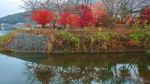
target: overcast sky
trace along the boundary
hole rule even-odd
[[[17,13],[25,11],[23,9],[19,7],[21,6],[20,5],[24,4],[22,2],[22,0],[0,0],[0,17],[7,16],[8,15]]]

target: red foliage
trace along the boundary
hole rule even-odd
[[[142,15],[142,18],[147,21],[148,21],[149,24],[150,22],[150,7],[148,7],[148,9],[147,7]]]
[[[80,26],[83,27],[87,26],[91,26],[95,25],[95,20],[93,16],[93,14],[91,8],[87,7],[89,6],[82,5],[80,11],[81,11],[80,22]]]
[[[108,17],[106,12],[103,10],[98,10],[94,12],[94,16],[96,20],[96,24],[98,25],[102,25]]]
[[[51,22],[54,17],[53,11],[52,13],[51,11],[44,9],[40,9],[35,11],[32,13],[32,19],[38,24],[42,24],[42,26],[43,26]]]
[[[105,20],[107,18],[107,14],[106,12],[102,10],[98,10],[93,13],[91,8],[87,6],[83,5],[81,5],[80,8],[80,16],[75,14],[69,13],[64,13],[58,21],[59,24],[62,25],[66,26],[68,25],[74,27],[80,27],[95,26],[97,24],[102,24]]]
[[[79,27],[79,24],[80,16],[76,15],[77,14],[67,13],[68,12],[64,13],[63,14],[59,20],[58,21],[59,24],[62,25],[67,26],[68,25],[72,27]]]

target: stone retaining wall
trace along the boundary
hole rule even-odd
[[[46,52],[47,48],[47,44],[49,39],[48,36],[44,35],[29,34],[27,33],[21,33],[17,34],[15,38],[9,43],[11,44],[7,44],[9,45],[5,47],[15,50],[17,52]]]

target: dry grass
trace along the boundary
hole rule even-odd
[[[118,28],[114,28],[116,29],[112,29],[112,31],[118,34],[125,35],[132,33],[134,30],[132,29]]]
[[[0,37],[0,46],[4,46],[8,44],[10,42],[11,42],[12,39],[16,36],[17,32],[11,32],[5,35],[1,36]]]

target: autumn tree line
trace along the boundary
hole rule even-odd
[[[95,27],[114,27],[116,23],[117,24],[124,24],[131,25],[136,23],[137,22],[140,24],[149,24],[150,22],[150,1],[148,0],[23,0],[24,4],[22,7],[23,8],[27,11],[28,11],[31,13],[28,15],[32,17],[29,17],[38,24],[41,24],[43,28],[46,25],[52,23],[51,26],[54,27],[64,27],[79,28],[90,27],[88,26]]]

